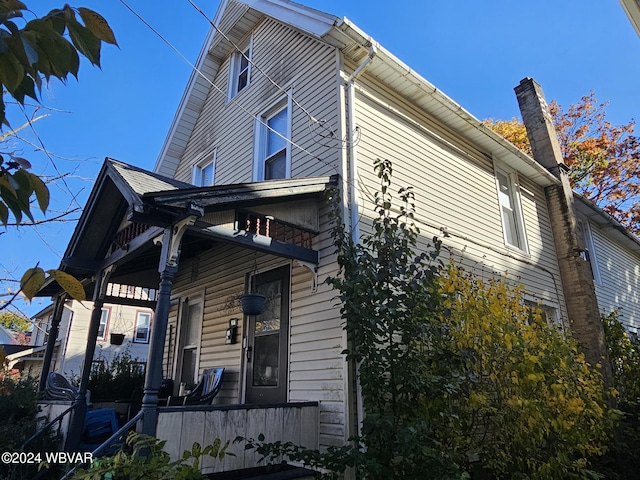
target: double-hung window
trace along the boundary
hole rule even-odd
[[[254,167],[254,181],[289,178],[291,175],[291,147],[291,101],[280,102],[276,107],[269,110],[258,118],[257,124],[256,147],[256,159]]]
[[[215,151],[203,161],[193,166],[192,177],[192,183],[197,186],[210,186],[214,185],[215,175],[216,151]]]
[[[234,53],[231,57],[230,64],[230,72],[228,98],[231,99],[243,90],[249,86],[251,78],[251,67],[252,45],[251,39],[240,46],[239,50]]]
[[[136,323],[134,335],[134,343],[148,343],[149,341],[150,330],[151,322],[151,313],[147,312],[137,312],[136,319]]]
[[[106,338],[108,328],[108,324],[110,313],[110,308],[102,308],[100,320],[97,337],[98,340],[105,340]]]
[[[504,241],[509,246],[515,247],[523,251],[527,251],[527,245],[521,208],[515,173],[510,174],[504,171],[496,169],[496,182],[503,229]]]

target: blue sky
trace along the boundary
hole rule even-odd
[[[510,0],[461,1],[443,0],[384,1],[374,0],[305,0],[299,3],[351,20],[373,38],[475,116],[507,119],[519,115],[513,88],[526,76],[533,77],[542,85],[548,100],[555,99],[567,106],[594,89],[599,100],[609,100],[608,119],[619,124],[640,117],[640,41],[617,0],[540,0],[533,2]],[[73,79],[65,85],[54,81],[42,94],[42,104],[62,111],[36,123],[38,135],[48,150],[62,158],[53,158],[60,172],[71,172],[66,185],[58,184],[51,188],[53,200],[51,216],[70,205],[83,207],[103,159],[108,156],[152,170],[190,74],[190,67],[132,14],[119,0],[72,0],[70,4],[94,9],[105,17],[115,32],[121,48],[104,45],[101,70],[82,63],[78,83]],[[51,224],[36,231],[32,227],[8,228],[1,235],[0,278],[14,278],[38,262],[44,268],[57,268],[73,229],[72,224]],[[194,63],[210,24],[185,0],[125,1]],[[34,165],[33,172],[46,175],[56,174],[50,160],[29,146],[14,144]],[[26,1],[38,16],[65,3],[51,0]],[[28,305],[18,301],[15,305],[30,316],[48,304],[48,298]],[[219,0],[194,0],[211,18],[216,12]],[[19,114],[9,113],[13,125],[22,123]],[[24,136],[37,141],[28,131]],[[6,292],[7,283],[0,286]]]

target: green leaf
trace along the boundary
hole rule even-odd
[[[67,27],[73,44],[77,49],[82,54],[93,64],[99,67],[100,65],[100,55],[101,41],[87,28],[82,25],[74,18],[69,18],[67,21]]]
[[[27,270],[23,275],[20,282],[20,287],[24,296],[30,300],[35,296],[40,289],[44,283],[45,279],[45,275],[43,269],[39,267],[35,267]]]
[[[86,27],[99,39],[103,41],[117,46],[118,45],[112,30],[104,18],[96,12],[83,7],[79,7],[78,11]]]
[[[66,26],[64,11],[60,9],[53,9],[43,18],[48,22],[55,32],[62,36],[64,33]]]
[[[8,48],[4,49],[0,46],[0,83],[4,84],[8,91],[13,94],[13,91],[18,88],[25,74],[24,68],[11,49],[9,49],[6,42],[8,33],[2,30],[0,30],[0,44],[3,44]],[[2,35],[3,31],[6,35]]]
[[[22,209],[19,204],[18,200],[13,190],[3,185],[0,185],[0,197],[9,208],[16,219],[16,223],[20,223],[22,219]]]
[[[20,31],[20,36],[26,56],[27,56],[28,63],[32,65],[38,62],[38,56],[37,52],[33,46],[25,36]]]
[[[59,270],[52,269],[47,271],[46,273],[53,277],[57,282],[73,299],[81,301],[86,299],[85,291],[81,283],[75,278],[73,276]]]
[[[0,3],[0,13],[5,14],[15,11],[20,10],[28,10],[24,3],[17,0],[2,0]]]
[[[5,226],[8,222],[8,216],[9,212],[7,207],[3,201],[0,201],[0,223],[4,224]]]
[[[42,212],[45,213],[48,207],[50,199],[50,194],[48,188],[41,178],[34,174],[30,172],[30,178],[34,193],[35,193],[38,204]]]
[[[35,91],[35,87],[33,79],[29,76],[24,76],[21,84],[13,93],[14,98],[20,103],[24,103],[24,99],[25,95],[30,97],[37,101],[38,101],[37,95]]]

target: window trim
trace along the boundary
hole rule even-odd
[[[561,312],[559,305],[550,302],[546,300],[542,300],[531,295],[524,295],[523,298],[525,307],[530,308],[535,308],[540,310],[546,315],[546,321],[549,326],[555,326],[565,332],[565,327]]]
[[[495,165],[495,178],[496,190],[504,243],[507,248],[513,248],[525,253],[529,253],[529,248],[528,244],[521,199],[519,178],[517,172]],[[508,182],[509,196],[512,206],[504,206],[511,209],[514,217],[513,220],[515,229],[515,233],[518,239],[517,244],[510,243],[508,236],[507,227],[503,210],[503,204],[501,198],[501,192],[499,175],[504,176]]]
[[[151,326],[152,326],[153,315],[151,311],[145,311],[137,310],[136,315],[135,324],[133,334],[133,343],[142,344],[148,344],[150,339]],[[146,339],[138,339],[138,328],[141,315],[148,315],[149,318],[147,327]]]
[[[107,306],[103,306],[101,309],[101,313],[100,324],[98,325],[102,324],[102,313],[107,311],[104,330],[102,336],[99,335],[99,330],[98,328],[98,333],[97,340],[100,341],[106,341],[108,337],[108,333],[111,313],[111,307]]]
[[[291,178],[291,155],[292,133],[292,101],[291,92],[289,91],[286,96],[280,99],[256,117],[255,128],[254,162],[253,173],[253,181],[265,181],[265,166],[267,161],[268,121],[273,118],[284,110],[287,109],[285,151],[285,174],[284,178]],[[276,154],[272,154],[269,158],[273,158]]]
[[[205,155],[203,159],[199,161],[192,166],[192,179],[191,183],[199,187],[210,186],[215,185],[215,178],[217,159],[217,150],[215,147],[210,154]],[[211,184],[204,184],[202,176],[204,169],[210,165],[212,166]]]
[[[229,76],[227,98],[229,101],[247,89],[251,84],[253,45],[253,37],[251,37],[240,44],[238,49],[233,52],[230,58],[229,69]],[[240,75],[246,70],[247,74],[247,79],[246,83],[242,88],[238,90]],[[248,58],[248,62],[245,69],[240,70],[242,64],[243,54],[245,54]]]
[[[176,340],[176,344],[174,348],[173,370],[174,370],[173,378],[178,380],[178,383],[186,383],[182,376],[183,352],[185,348],[194,348],[196,357],[195,372],[195,378],[188,383],[197,382],[200,367],[202,340],[202,331],[204,323],[204,317],[205,297],[203,292],[183,297],[180,302]],[[186,332],[185,319],[188,315],[189,311],[189,306],[195,303],[199,303],[201,307],[198,322],[198,337],[195,344],[186,344],[185,336]]]

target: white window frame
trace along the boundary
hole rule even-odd
[[[173,378],[178,380],[181,383],[197,383],[200,364],[200,359],[202,338],[202,334],[204,311],[204,294],[196,294],[184,298],[181,303],[178,328],[174,362],[174,373]],[[189,307],[194,304],[200,304],[200,314],[196,321],[197,335],[196,343],[190,344],[186,344],[186,327],[185,322],[189,312]],[[192,349],[195,351],[196,361],[194,372],[195,379],[186,379],[182,378],[182,372],[183,354],[185,349]]]
[[[503,167],[495,166],[495,180],[498,198],[498,203],[502,225],[503,237],[506,246],[517,249],[528,254],[528,245],[521,200],[519,183],[516,171],[509,171]],[[516,237],[516,243],[512,242],[509,237],[508,227],[509,219],[505,218],[505,209],[509,209],[512,216],[511,220],[514,228],[514,233]],[[512,205],[508,205],[503,202],[504,194],[501,189],[500,175],[506,178],[508,182],[506,195]]]
[[[108,330],[111,311],[111,307],[102,307],[97,339],[99,341],[105,341],[108,336]],[[103,331],[103,336],[100,335],[100,327],[104,324]]]
[[[250,86],[251,82],[252,57],[253,43],[252,36],[245,42],[239,45],[239,49],[232,54],[230,59],[229,72],[228,92],[227,97],[230,100]],[[240,77],[246,72],[246,83],[240,89]],[[246,65],[243,65],[243,61],[246,61]],[[244,56],[248,57],[248,61]]]
[[[152,313],[147,311],[136,311],[136,317],[135,326],[133,336],[133,343],[137,343],[144,344],[149,343],[151,326],[152,320]],[[143,338],[138,338],[138,328],[146,328],[146,336]],[[143,316],[147,316],[146,327],[141,325],[141,320]]]
[[[267,156],[269,133],[269,121],[284,110],[287,109],[285,149],[285,178],[291,178],[291,150],[292,128],[292,98],[289,92],[287,96],[281,99],[256,117],[254,155],[253,181],[261,181],[265,180],[265,166],[267,161],[276,155]]]
[[[540,310],[545,314],[547,323],[550,326],[555,326],[564,332],[564,324],[560,313],[560,309],[558,305],[554,303],[550,303],[549,301],[544,301],[531,295],[524,295],[523,299],[524,301],[524,305],[529,308],[535,308]]]
[[[598,265],[597,256],[589,222],[586,218],[578,217],[577,220],[577,224],[578,230],[581,235],[581,239],[585,250],[581,254],[582,258],[589,263],[591,269],[593,281],[597,285],[601,285],[602,283]]]
[[[204,159],[192,166],[192,184],[200,187],[209,186],[213,186],[215,183],[215,174],[217,159],[217,149],[214,149],[212,153],[208,155],[206,155]],[[206,183],[204,177],[203,177],[205,169],[211,165],[211,179],[209,183]]]

